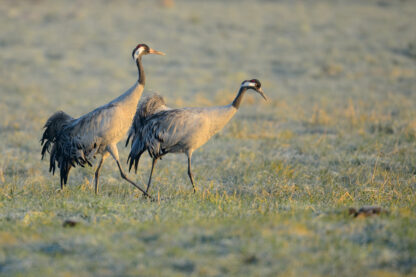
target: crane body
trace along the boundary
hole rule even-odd
[[[145,75],[141,61],[142,55],[153,54],[165,55],[163,53],[152,49],[144,44],[139,44],[133,51],[132,55],[137,64],[139,77],[137,82],[129,89],[124,93],[112,101],[76,119],[73,118],[63,112],[57,112],[48,119],[45,125],[45,130],[41,139],[42,149],[42,158],[44,158],[46,152],[50,152],[50,172],[54,173],[57,165],[60,170],[61,182],[61,190],[66,185],[69,173],[72,167],[89,165],[92,166],[90,160],[97,155],[102,155],[95,174],[95,192],[98,193],[98,186],[99,174],[101,167],[105,160],[110,154],[117,163],[122,178],[126,180],[147,195],[147,193],[127,177],[121,167],[118,154],[117,143],[124,137],[132,123],[137,106],[145,85]]]
[[[211,137],[217,133],[228,123],[238,110],[244,94],[248,89],[252,89],[259,93],[265,99],[267,99],[262,90],[260,82],[255,79],[243,82],[235,99],[231,104],[225,106],[196,108],[188,108],[172,109],[166,106],[162,96],[155,96],[145,99],[138,107],[126,145],[127,146],[131,137],[133,138],[131,144],[131,149],[128,160],[130,171],[134,164],[136,172],[141,155],[147,150],[152,159],[152,167],[146,192],[148,192],[151,182],[154,167],[158,159],[164,155],[170,153],[184,153],[188,159],[188,174],[195,193],[195,187],[191,167],[191,161],[193,152],[207,142]]]

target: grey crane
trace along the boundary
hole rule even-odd
[[[61,111],[55,113],[48,119],[44,127],[45,129],[41,141],[42,149],[41,153],[43,159],[46,153],[50,152],[50,166],[49,170],[53,175],[57,165],[60,170],[60,179],[61,189],[67,184],[68,176],[71,169],[77,165],[83,167],[87,164],[92,167],[90,159],[100,153],[101,157],[95,173],[95,193],[98,193],[99,176],[100,170],[104,162],[110,154],[116,162],[122,178],[132,184],[146,195],[146,192],[127,177],[120,164],[117,144],[125,135],[131,126],[137,106],[145,85],[145,74],[141,60],[143,55],[153,54],[164,55],[164,53],[152,49],[145,44],[138,44],[134,49],[132,53],[132,57],[136,63],[138,70],[138,81],[129,89],[123,94],[112,101],[76,119]]]
[[[266,101],[267,99],[261,88],[261,83],[256,79],[243,81],[236,97],[232,103],[226,106],[222,106],[203,108],[190,108],[172,109],[166,106],[164,100],[161,96],[157,95],[147,98],[139,104],[134,120],[127,139],[126,146],[128,145],[131,138],[131,150],[127,161],[129,164],[129,172],[134,164],[136,173],[141,155],[147,150],[152,160],[152,166],[146,190],[146,194],[149,190],[153,172],[157,160],[168,153],[183,153],[187,156],[188,162],[188,175],[195,193],[196,190],[191,169],[191,160],[193,152],[208,141],[211,137],[222,129],[236,113],[247,90],[250,89],[257,91]]]

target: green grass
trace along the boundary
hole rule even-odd
[[[0,192],[0,276],[123,276],[128,275],[159,276],[203,275],[208,276],[396,276],[416,274],[416,62],[414,52],[416,38],[414,33],[416,5],[411,1],[282,1],[198,2],[176,1],[173,7],[165,8],[151,1],[140,3],[82,3],[41,1],[37,5],[27,2],[4,2],[0,8]],[[109,158],[103,166],[100,195],[94,195],[92,182],[94,168],[74,169],[65,191],[58,191],[59,177],[48,174],[48,161],[41,161],[39,140],[44,122],[55,111],[61,109],[76,117],[114,98],[130,86],[136,78],[136,69],[130,58],[131,50],[140,41],[167,53],[166,57],[146,57],[143,64],[147,74],[146,93],[156,90],[166,97],[169,106],[210,106],[230,103],[243,79],[259,78],[270,101],[266,103],[256,95],[247,94],[238,113],[223,130],[193,155],[193,171],[198,190],[194,195],[186,171],[185,155],[167,155],[156,167],[151,192],[158,200],[154,202],[145,199],[130,185],[121,179],[114,162]],[[380,206],[388,212],[378,216],[354,218],[348,214],[348,207]],[[150,159],[144,156],[137,175],[129,173],[141,186],[145,185],[150,170]],[[66,219],[78,222],[75,227],[62,227]],[[124,162],[129,153],[119,144],[121,158]]]

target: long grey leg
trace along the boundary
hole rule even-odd
[[[195,189],[194,181],[191,169],[191,163],[192,153],[188,153],[190,154],[187,154],[188,158],[188,175],[192,184],[194,193],[196,192],[196,187]]]
[[[108,152],[104,152],[101,157],[101,159],[96,170],[95,175],[94,184],[95,182],[95,194],[99,194],[98,193],[99,176],[100,170],[105,160],[108,156],[109,154]]]
[[[145,196],[150,197],[147,193],[146,191],[145,191],[131,180],[127,177],[122,168],[120,163],[119,158],[117,147],[114,145],[110,145],[108,146],[107,147],[107,151],[109,152],[116,162],[120,172],[122,178],[124,179],[141,191]]]
[[[156,163],[157,162],[157,158],[153,158],[152,162],[152,166],[148,182],[146,192],[147,193],[150,187],[151,182],[152,178],[153,171]]]

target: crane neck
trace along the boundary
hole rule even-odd
[[[141,59],[142,57],[140,54],[136,60],[136,62],[138,70],[138,83],[144,87],[145,85],[145,74],[142,63]]]
[[[232,103],[232,106],[236,108],[237,109],[238,109],[240,105],[244,95],[247,90],[247,88],[245,87],[241,87],[236,97]]]
[[[123,94],[118,97],[111,102],[109,103],[118,103],[122,105],[125,105],[130,106],[135,110],[144,89],[145,83],[145,75],[141,59],[142,58],[141,54],[136,60],[136,64],[138,69],[138,81],[129,89]],[[134,115],[134,112],[131,113]]]

